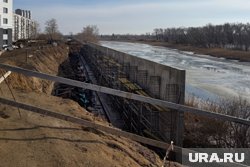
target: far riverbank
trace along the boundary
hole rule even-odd
[[[209,55],[215,57],[230,59],[234,60],[238,60],[242,62],[250,62],[250,52],[236,50],[232,50],[220,48],[203,48],[186,45],[182,45],[169,43],[165,42],[149,41],[144,41],[126,40],[127,41],[122,40],[121,42],[130,42],[147,44],[155,46],[161,46],[169,48],[176,49],[183,51],[187,51],[196,53],[197,54]]]

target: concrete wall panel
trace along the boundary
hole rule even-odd
[[[153,97],[179,104],[184,104],[185,90],[185,71],[167,66],[137,57],[95,44],[87,44],[93,49],[95,49],[102,53],[102,55],[111,57],[119,63],[127,68],[130,68],[126,72],[130,79],[134,81],[140,85],[148,91]],[[159,113],[159,128],[165,140],[168,141],[172,140],[178,145],[182,146],[183,126],[183,113],[171,110],[173,111]],[[144,79],[141,78],[142,72],[144,73]]]

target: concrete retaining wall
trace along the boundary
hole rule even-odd
[[[105,56],[112,58],[122,65],[122,66],[127,68],[127,74],[130,80],[138,84],[149,92],[153,97],[171,102],[180,104],[184,104],[185,90],[185,71],[156,63],[151,61],[140,58],[124,53],[105,47],[91,43],[87,45],[93,49]],[[182,145],[183,127],[183,113],[175,111],[168,111],[170,112],[159,113],[159,127],[161,132],[161,136],[167,141],[173,140],[177,145]]]
[[[93,44],[88,45],[97,49],[102,52],[107,56],[111,57],[121,64],[127,66],[133,67],[131,68],[137,67],[137,70],[133,70],[129,75],[133,79],[134,75],[139,77],[135,78],[136,82],[142,86],[150,90],[156,90],[158,85],[160,91],[151,92],[154,97],[164,100],[169,101],[180,104],[184,104],[185,86],[185,70],[182,70],[163,65],[147,60],[140,58],[124,53],[105,47]],[[142,78],[141,80],[139,76],[143,70],[147,75],[146,83]],[[151,88],[154,86],[156,88]]]

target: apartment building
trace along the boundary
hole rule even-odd
[[[13,0],[0,0],[0,48],[5,47],[3,46],[8,46],[12,44],[13,20],[13,11],[12,13],[13,5]]]
[[[13,13],[13,0],[0,0],[0,49],[1,49],[6,46],[11,46],[13,41],[16,41],[20,39],[27,39],[31,38],[35,29],[35,22],[32,20],[31,15],[31,11],[24,10],[18,9]]]
[[[20,39],[27,39],[31,38],[35,29],[35,23],[31,18],[31,11],[26,10],[16,9],[14,14],[13,15],[13,41],[16,41]]]

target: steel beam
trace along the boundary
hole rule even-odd
[[[42,79],[48,80],[65,84],[91,90],[108,94],[121,97],[138,101],[148,103],[153,105],[157,105],[182,112],[187,112],[212,118],[238,123],[250,126],[250,120],[243,119],[228,115],[198,109],[179,104],[177,104],[158,99],[150,98],[152,97],[147,97],[136,94],[126,92],[109,88],[92,84],[87,83],[73,80],[56,76],[54,76],[46,74],[28,70],[17,67],[12,66],[3,64],[0,64],[0,68],[10,71],[23,74],[24,75],[32,77],[36,77]]]

